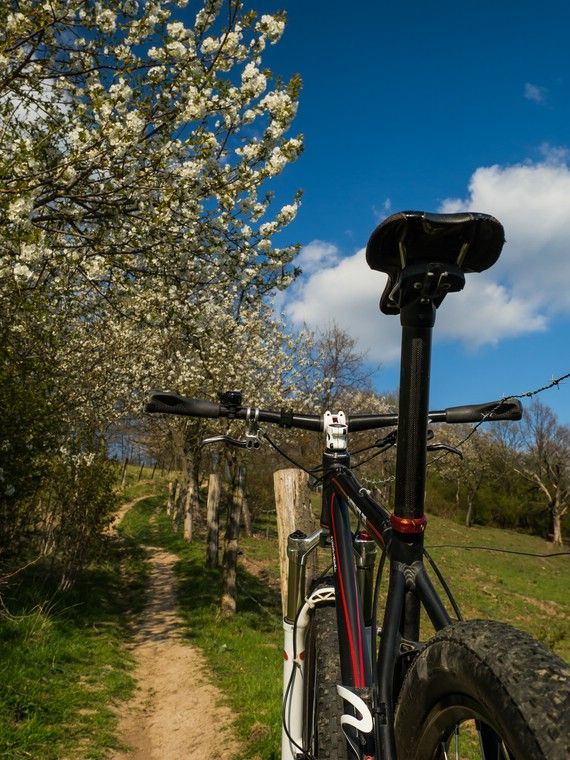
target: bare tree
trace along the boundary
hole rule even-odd
[[[526,479],[546,500],[549,518],[549,536],[555,544],[562,544],[562,531],[561,524],[562,518],[567,512],[570,499],[570,427],[563,425],[559,425],[556,417],[552,410],[538,401],[534,401],[527,409],[521,429],[525,449],[521,453],[519,462],[515,469],[517,473]]]
[[[322,411],[338,406],[342,397],[357,391],[368,391],[372,389],[371,378],[379,368],[368,361],[367,352],[358,349],[357,341],[347,332],[333,321],[329,326],[313,333],[314,347],[311,359],[312,366],[305,379],[306,390],[313,392],[316,388],[320,390],[319,395],[319,403]]]

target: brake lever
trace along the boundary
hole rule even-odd
[[[444,443],[435,443],[427,446],[427,451],[437,451],[444,450],[456,455],[462,460],[464,459],[463,453],[459,449]]]
[[[215,443],[222,443],[240,448],[251,449],[255,449],[259,448],[261,444],[258,438],[245,441],[242,441],[226,435],[218,435],[206,438],[202,440],[202,446]]]
[[[397,444],[397,430],[394,430],[384,437],[375,441],[374,446],[382,450],[384,447],[388,448]],[[431,440],[434,436],[433,430],[429,429],[427,430],[426,439],[427,441]]]

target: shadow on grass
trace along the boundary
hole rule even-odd
[[[125,517],[119,529],[122,535],[147,546],[157,546],[175,553],[179,558],[175,570],[178,580],[178,600],[182,611],[196,621],[202,620],[204,616],[218,616],[222,582],[222,568],[208,568],[205,564],[205,537],[197,534],[191,543],[185,542],[179,533],[174,533],[171,521],[163,508],[165,498],[158,496],[144,500],[133,507]],[[280,623],[281,607],[279,594],[270,588],[259,578],[238,567],[238,610],[240,617],[250,619],[257,629],[269,629]]]
[[[221,626],[230,624],[234,617],[221,617],[219,609],[222,583],[221,569],[210,569],[205,567],[203,560],[196,557],[182,558],[177,564],[175,569],[178,579],[178,599],[181,609],[193,626],[203,623],[206,617],[210,620],[214,617]],[[260,633],[270,631],[281,625],[280,613],[281,609],[280,595],[265,585],[261,580],[242,569],[238,569],[238,609],[237,618],[241,626],[248,625]],[[193,638],[194,634],[189,632],[188,637]]]

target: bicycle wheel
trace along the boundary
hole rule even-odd
[[[313,757],[319,760],[347,760],[347,746],[340,722],[343,711],[343,702],[336,689],[341,680],[338,646],[336,611],[334,606],[317,606],[314,611],[312,620],[307,634],[305,666],[305,714],[304,719],[305,733],[304,737],[305,747],[310,753],[309,757]]]
[[[395,726],[398,755],[406,760],[477,760],[566,760],[570,755],[570,669],[562,660],[526,634],[507,625],[488,621],[467,621],[445,628],[429,641],[410,668],[404,680],[396,710]]]

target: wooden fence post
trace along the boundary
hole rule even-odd
[[[126,483],[127,470],[129,462],[129,458],[127,454],[124,460],[122,469],[121,480],[121,488],[124,488]]]
[[[274,475],[274,484],[276,507],[279,550],[282,607],[284,615],[286,611],[288,574],[287,545],[288,536],[296,530],[300,530],[308,534],[317,529],[317,522],[312,511],[308,483],[309,477],[307,473],[299,469],[288,468],[276,471]],[[307,582],[310,580],[316,566],[316,558],[314,554],[307,566]]]

